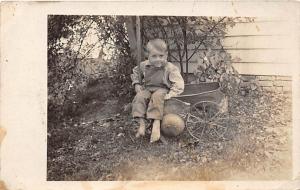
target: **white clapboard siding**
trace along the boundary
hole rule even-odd
[[[286,35],[290,33],[292,31],[288,30],[291,24],[289,22],[282,20],[273,20],[275,19],[263,20],[262,20],[258,18],[254,20],[256,21],[251,23],[245,22],[241,22],[237,23],[234,27],[228,29],[228,35],[277,35]]]
[[[288,49],[256,49],[242,50],[238,50],[234,49],[236,50],[227,50],[231,55],[235,62],[246,63],[272,63],[277,64],[275,63],[282,64],[287,64],[291,62],[293,58],[292,53],[292,51]]]
[[[291,69],[290,65],[279,63],[275,65],[273,64],[275,63],[263,63],[251,62],[247,63],[243,62],[234,62],[233,65],[236,70],[241,74],[254,75],[291,75]],[[197,68],[197,63],[195,62],[189,62],[189,73],[193,73]],[[171,62],[180,68],[180,66],[178,62],[175,61]],[[183,65],[183,70],[184,72],[186,71],[185,62]]]
[[[254,75],[282,75],[287,76],[291,75],[292,71],[290,66],[286,64],[265,63],[257,63],[253,62],[255,63],[233,63],[234,68],[241,74]]]
[[[226,51],[232,56],[234,64],[235,62],[242,63],[271,63],[288,64],[293,61],[294,57],[292,55],[293,52],[289,49],[270,49],[266,48],[266,49],[253,48],[250,48],[246,49],[227,49]],[[197,53],[188,61],[191,62],[196,62],[198,54]],[[179,59],[176,53],[175,52],[174,54],[172,54],[178,61]],[[171,59],[170,57],[170,61],[175,62],[177,61],[172,57]],[[194,52],[193,51],[189,51],[189,55],[190,55]],[[185,55],[182,60],[185,61]]]
[[[295,44],[294,31],[292,28],[291,23],[283,20],[268,18],[256,18],[255,22],[239,22],[233,27],[228,29],[226,36],[222,41],[225,50],[230,53],[233,59],[233,65],[240,74],[263,75],[292,75],[292,65],[295,61]],[[196,65],[197,53],[189,61],[189,72],[192,73],[197,66]],[[188,46],[189,52],[190,56],[195,48],[192,44]],[[179,66],[179,65],[175,60],[171,58],[172,62]],[[185,73],[185,63],[182,67]],[[177,51],[173,49],[170,52]],[[218,51],[217,49],[213,51]],[[203,49],[204,47],[199,48]]]
[[[261,48],[265,49],[268,48],[272,49],[276,49],[280,48],[281,49],[286,48],[290,48],[291,40],[290,36],[286,35],[251,35],[247,34],[249,35],[228,35],[223,39],[221,41],[223,45],[224,43],[224,49],[231,49],[233,48],[238,49]],[[198,43],[194,44],[188,44],[187,48],[191,50],[198,48]],[[172,44],[168,46],[170,49],[175,50],[177,49],[176,45]],[[205,49],[205,45],[201,45],[199,49]]]
[[[224,46],[234,59],[239,60],[233,63],[234,67],[242,74],[265,75],[291,75],[292,71],[293,55],[294,48],[293,37],[293,32],[290,22],[276,19],[264,18],[258,18],[253,22],[249,23],[249,22],[238,23],[232,28],[228,29],[227,37],[223,41]]]
[[[252,36],[246,35],[240,35],[242,36],[234,37],[227,37],[223,40],[224,48],[227,49],[288,49],[290,46],[291,42],[289,41],[292,39],[288,37],[290,36],[280,35],[250,35]]]

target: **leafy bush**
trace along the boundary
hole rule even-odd
[[[57,15],[50,15],[48,18],[48,112],[49,117],[54,117],[59,118],[66,115],[74,115],[82,103],[87,100],[86,94],[88,84],[101,78],[105,78],[113,83],[111,95],[118,96],[130,95],[130,80],[129,76],[134,65],[134,61],[132,60],[125,26],[125,17],[117,16],[79,16]],[[109,56],[103,57],[103,62],[96,62],[93,68],[93,72],[86,72],[85,69],[88,63],[87,58],[94,49],[104,49],[108,51]],[[91,42],[91,37],[98,37],[98,40]]]
[[[206,52],[201,52],[197,60],[197,68],[194,72],[194,76],[195,75],[197,79],[191,83],[208,82],[219,82],[221,87],[221,90],[227,94],[227,95],[231,95],[237,93],[239,89],[239,85],[241,81],[240,75],[238,73],[234,68],[231,63],[231,56],[227,53],[224,51],[211,51],[210,49]]]
[[[85,38],[85,36],[90,27],[90,17],[74,16],[50,15],[48,18],[48,116],[58,118],[62,117],[66,113],[72,114],[76,110],[76,106],[79,101],[77,95],[79,91],[83,90],[87,83],[87,76],[77,67],[80,60],[81,47]],[[76,50],[75,46],[79,47]]]
[[[134,40],[130,38],[129,30],[134,33],[135,27],[134,17],[120,16],[87,16],[49,15],[48,20],[48,109],[49,116],[63,116],[64,113],[75,113],[81,103],[82,103],[88,84],[101,78],[112,82],[111,94],[116,97],[126,97],[121,100],[131,100],[133,95],[130,76],[132,69],[136,64],[135,57],[136,56],[133,52]],[[191,57],[197,57],[197,68],[194,74],[197,78],[194,83],[206,81],[219,81],[225,93],[236,93],[240,80],[238,73],[232,66],[232,61],[229,53],[224,50],[221,41],[225,36],[227,27],[234,27],[235,21],[242,18],[220,17],[160,17],[141,17],[141,31],[143,48],[149,39],[158,38],[162,38],[167,42],[169,50],[169,60],[172,62],[178,62],[180,66],[182,74],[187,82],[188,73],[184,71],[183,67],[185,63],[185,70],[188,71],[191,64]],[[94,49],[101,49],[106,51],[103,56],[104,61],[99,63],[97,61],[94,73],[88,73],[84,71],[84,65],[87,64],[86,60]],[[195,47],[192,52],[188,48],[189,44]],[[99,38],[91,43],[91,36]],[[103,64],[105,68],[96,66],[97,64]]]
[[[241,21],[245,20],[251,22],[254,18],[226,17],[181,17],[169,16],[165,17],[143,17],[143,38],[146,43],[149,39],[158,38],[162,38],[168,43],[169,59],[172,62],[179,63],[181,74],[185,77],[185,81],[188,82],[189,73],[188,73],[192,58],[197,57],[197,68],[194,72],[196,79],[193,83],[204,82],[212,82],[210,81],[220,82],[223,91],[229,95],[238,92],[240,77],[237,71],[233,68],[230,54],[223,48],[222,41],[224,38],[229,27],[233,27],[237,21]]]

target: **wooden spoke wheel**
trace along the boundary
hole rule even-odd
[[[210,101],[202,101],[192,105],[190,112],[187,117],[186,119],[186,123],[187,129],[191,136],[195,138],[197,140],[201,140],[209,138],[211,140],[216,140],[223,139],[226,137],[224,136],[228,129],[229,120],[229,116],[227,111],[223,111],[221,106],[218,104],[214,102]]]

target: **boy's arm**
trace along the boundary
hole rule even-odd
[[[133,69],[133,73],[131,74],[132,84],[134,87],[136,93],[140,92],[143,88],[142,83],[143,74],[142,74],[143,72],[141,67],[143,62],[138,66],[135,66]]]
[[[139,70],[138,66],[135,66],[133,69],[133,73],[131,75],[132,85],[135,86],[135,84],[140,84],[141,86],[140,75],[140,68]]]
[[[184,81],[182,77],[178,68],[176,67],[174,67],[170,73],[169,75],[169,79],[172,85],[168,94],[166,95],[165,99],[170,99],[172,97],[176,96],[180,94],[184,91]]]

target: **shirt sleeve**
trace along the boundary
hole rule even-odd
[[[180,94],[184,91],[184,81],[180,73],[179,69],[175,66],[171,71],[169,75],[169,79],[171,83],[171,87],[169,93],[170,96],[172,97],[176,96]]]
[[[144,69],[146,62],[144,62],[146,61],[142,62],[138,65],[140,66],[135,66],[133,69],[133,71],[131,75],[132,85],[135,86],[133,85],[137,84],[143,85],[143,79],[145,77],[143,77],[145,73],[145,67]],[[141,79],[142,81],[140,81]]]
[[[132,84],[134,87],[135,84],[139,84],[140,82],[139,77],[140,73],[139,75],[139,70],[138,66],[135,66],[133,69],[133,73],[131,75]]]

